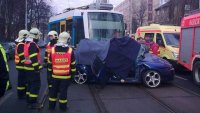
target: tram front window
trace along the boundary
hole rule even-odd
[[[123,35],[123,30],[124,32],[123,27],[124,29],[123,24],[124,26],[123,21],[123,16],[120,14],[111,13],[103,12],[90,12],[88,13],[89,29],[89,38],[95,40],[108,40],[112,38],[113,36],[114,31],[118,30],[119,31],[121,36]]]

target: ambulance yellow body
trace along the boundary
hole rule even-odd
[[[138,37],[142,37],[143,38],[147,36],[152,39],[153,39],[153,41],[159,45],[159,49],[160,53],[159,56],[163,58],[173,62],[173,63],[177,63],[178,56],[179,50],[179,45],[178,47],[179,42],[180,32],[180,27],[178,26],[171,26],[155,24],[151,24],[150,26],[146,26],[140,27],[137,29],[136,36],[136,40]]]

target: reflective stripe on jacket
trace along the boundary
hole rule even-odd
[[[66,79],[72,78],[71,77],[70,72],[71,70],[71,66],[70,68],[71,62],[72,48],[69,48],[68,51],[64,52],[57,52],[55,51],[55,47],[53,47],[52,50],[51,56],[52,64],[53,74],[53,78]]]
[[[49,42],[48,45],[46,47],[46,52],[47,54],[46,59],[48,63],[50,63],[49,56],[50,58],[51,51],[54,46],[52,47]]]
[[[0,49],[3,55],[3,58],[5,62],[6,66],[7,72],[9,72],[9,69],[7,61],[6,53],[4,49],[0,43]]]
[[[24,64],[25,59],[20,59],[21,56],[24,56],[24,52],[20,53],[19,54],[18,48],[19,50],[19,46],[23,46],[24,48],[24,43],[21,42],[17,44],[15,50],[15,59],[16,69],[24,69],[23,62]],[[23,51],[23,50],[22,49],[22,51]]]

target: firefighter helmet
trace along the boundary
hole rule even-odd
[[[63,43],[67,43],[67,42],[70,38],[70,37],[69,33],[65,32],[61,32],[63,33],[60,33],[59,37],[58,42]]]
[[[30,31],[30,38],[36,39],[40,39],[42,33],[38,30],[40,29],[35,28],[32,28]]]
[[[50,31],[48,34],[48,36],[53,36],[54,39],[57,39],[58,37],[58,33],[55,31]]]
[[[25,38],[29,36],[29,31],[25,30],[20,30],[18,34],[18,38],[14,41],[18,42],[22,42]]]

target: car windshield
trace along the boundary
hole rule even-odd
[[[121,33],[120,34],[121,38],[123,35],[123,16],[120,14],[111,13],[101,12],[90,12],[88,13],[89,29],[89,36],[91,39],[98,40],[108,40],[112,38],[113,36],[114,31],[116,30]]]
[[[176,33],[164,33],[164,37],[167,45],[169,45],[174,47],[178,47],[179,40],[180,34]]]

